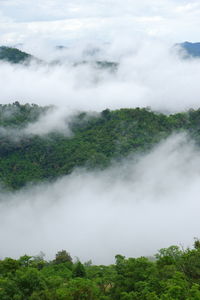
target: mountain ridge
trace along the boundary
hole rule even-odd
[[[96,115],[91,115],[86,112],[79,113],[69,120],[66,119],[66,131],[68,126],[72,133],[69,137],[61,132],[55,130],[45,135],[41,136],[34,134],[24,135],[19,139],[12,139],[8,134],[10,129],[19,131],[19,129],[24,127],[31,122],[37,122],[38,118],[43,115],[47,108],[28,104],[22,105],[16,102],[9,107],[14,111],[10,118],[4,119],[4,112],[9,106],[0,105],[0,180],[4,186],[14,189],[18,189],[31,182],[38,182],[48,180],[53,180],[61,176],[69,174],[77,167],[85,167],[88,169],[103,169],[108,167],[114,161],[119,161],[131,154],[141,154],[152,149],[157,144],[171,135],[172,133],[185,131],[200,144],[200,109],[169,115],[154,112],[146,108],[141,108],[123,109],[111,111],[107,109]]]

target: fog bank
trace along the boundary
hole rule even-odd
[[[78,256],[83,262],[92,259],[94,263],[109,263],[113,261],[114,255],[119,253],[128,256],[153,255],[159,248],[181,243],[185,246],[191,245],[194,237],[198,237],[200,225],[199,214],[200,173],[199,169],[200,155],[193,142],[184,135],[175,135],[159,145],[148,154],[138,158],[131,157],[120,164],[100,172],[87,172],[83,170],[76,170],[70,175],[58,180],[52,184],[43,184],[10,194],[1,192],[0,213],[0,257],[10,256],[17,257],[25,253],[34,255],[42,251],[46,253],[48,259],[52,258],[58,250],[65,249],[70,252],[72,256]]]
[[[114,50],[110,49],[110,55],[105,55],[105,59],[112,57],[112,61],[118,60],[119,66],[117,71],[113,72],[108,69],[100,69],[88,64],[82,64],[75,66],[69,64],[49,65],[38,65],[33,64],[29,67],[19,65],[15,66],[5,63],[1,63],[0,68],[1,92],[0,99],[0,103],[10,103],[16,101],[23,103],[36,103],[42,105],[48,105],[52,104],[60,107],[64,107],[69,110],[85,110],[100,111],[106,108],[115,109],[123,107],[141,107],[150,106],[154,110],[167,111],[172,112],[181,111],[190,108],[197,108],[199,105],[199,100],[200,88],[199,84],[200,70],[200,59],[185,60],[178,56],[177,52],[170,49],[169,45],[156,41],[145,41],[137,44],[127,45],[127,49],[118,49],[116,44],[112,45]]]

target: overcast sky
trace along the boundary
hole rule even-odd
[[[83,39],[93,41],[109,42],[120,36],[132,36],[133,39],[139,36],[149,36],[155,38],[168,40],[170,42],[176,42],[188,40],[193,41],[200,40],[199,32],[200,22],[200,2],[196,0],[107,0],[39,0],[0,0],[0,44],[13,44],[22,43],[39,38],[53,44],[63,44],[67,45],[75,41]]]

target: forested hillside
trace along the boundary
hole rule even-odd
[[[28,183],[54,179],[60,176],[71,173],[75,167],[97,168],[101,169],[109,166],[111,162],[120,160],[128,155],[137,153],[141,154],[149,150],[159,142],[167,137],[174,132],[186,131],[196,140],[197,144],[200,142],[200,110],[191,110],[186,112],[170,115],[166,115],[154,112],[146,108],[124,109],[111,111],[107,109],[98,114],[89,114],[85,112],[77,114],[66,123],[70,128],[72,134],[67,136],[62,132],[52,132],[42,136],[30,134],[19,134],[21,130],[27,126],[27,124],[36,122],[38,118],[48,111],[51,107],[42,107],[32,104],[21,105],[16,101],[13,105],[0,105],[0,180],[3,185],[8,188],[17,189],[22,187]]]
[[[43,253],[34,257],[24,255],[18,259],[6,258],[0,261],[0,299],[3,300],[107,300],[200,300],[200,242],[196,239],[193,249],[181,249],[177,245],[162,249],[155,255],[155,259],[149,259],[145,257],[133,258],[126,258],[121,255],[116,255],[116,260],[115,264],[106,266],[102,265],[93,265],[90,261],[84,264],[79,261],[73,262],[70,254],[63,250],[58,252],[54,260],[50,261],[45,261]]]
[[[19,49],[11,47],[1,46],[0,49],[0,60],[7,61],[10,63],[14,63],[15,64],[19,63],[23,63],[33,58],[34,57],[29,54],[28,54],[25,52],[19,50]]]

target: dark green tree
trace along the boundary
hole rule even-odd
[[[60,250],[62,251],[58,251],[56,254],[56,256],[54,262],[56,264],[64,263],[69,262],[67,263],[72,263],[72,259],[69,253],[65,250]]]
[[[86,275],[86,273],[84,265],[79,261],[75,264],[74,263],[73,273],[73,277],[85,277]]]

